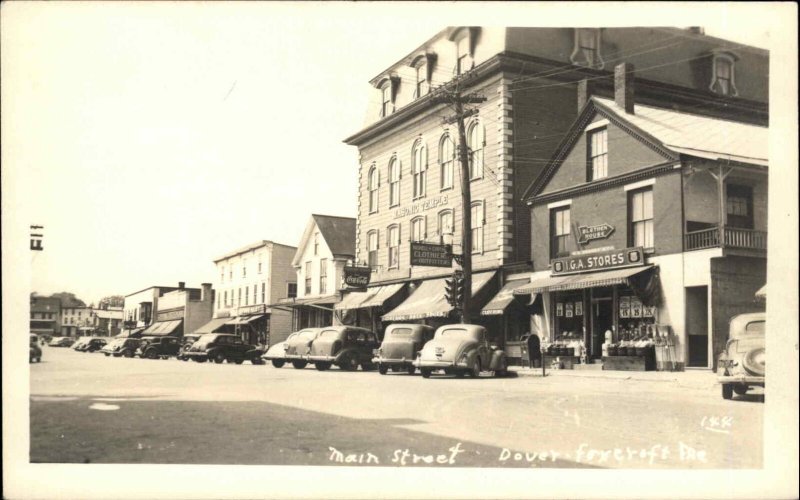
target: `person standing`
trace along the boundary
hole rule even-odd
[[[528,333],[526,342],[528,351],[529,363],[529,367],[532,368],[534,367],[534,360],[541,356],[540,347],[540,342],[539,338],[536,334]]]

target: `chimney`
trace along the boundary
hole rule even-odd
[[[700,35],[704,35],[704,28],[695,26],[696,27],[691,27],[687,28],[687,31],[694,34]]]
[[[181,282],[183,281],[179,282],[178,283],[178,288],[179,290],[183,290],[185,287],[185,282]]]
[[[206,300],[213,302],[212,287],[212,283],[202,283],[201,286],[202,290],[201,291],[201,301],[205,302]]]
[[[624,109],[627,114],[634,114],[634,66],[629,63],[621,63],[615,67],[614,74],[614,99],[616,104]]]
[[[577,100],[578,112],[580,112],[589,100],[594,92],[594,85],[592,80],[584,79],[578,82],[577,93]]]

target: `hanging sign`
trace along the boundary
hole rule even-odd
[[[591,254],[577,255],[551,260],[552,269],[551,274],[556,275],[569,274],[638,266],[645,264],[642,247],[636,247]]]
[[[371,267],[344,266],[344,281],[346,285],[353,287],[365,287],[369,284],[372,272]]]
[[[438,267],[451,268],[453,257],[450,245],[433,244],[417,242],[411,242],[411,256],[410,264],[413,266],[419,266]]]
[[[614,231],[615,227],[608,224],[605,223],[593,226],[578,226],[578,244],[585,244],[593,240],[608,238]]]

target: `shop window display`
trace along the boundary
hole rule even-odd
[[[582,356],[584,349],[584,340],[585,323],[583,297],[583,293],[573,293],[569,294],[556,294],[554,315],[555,323],[555,328],[553,342],[545,348],[548,355],[557,356]]]

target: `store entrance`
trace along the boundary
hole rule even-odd
[[[590,355],[593,359],[602,357],[602,347],[605,337],[605,332],[613,329],[613,301],[611,297],[592,298],[592,324],[590,345],[587,343]]]
[[[688,367],[709,367],[708,344],[708,286],[695,286],[693,287],[686,287],[686,324],[688,356]]]

